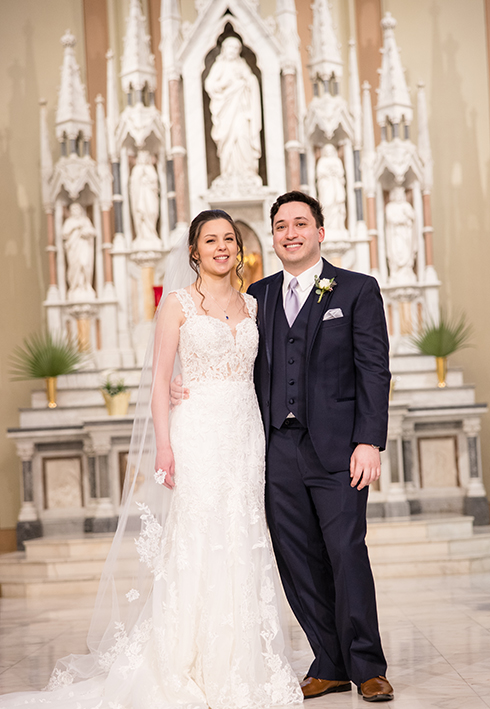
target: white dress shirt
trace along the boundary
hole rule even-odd
[[[286,270],[283,271],[283,286],[282,290],[283,300],[283,305],[285,305],[286,294],[290,283],[293,278],[297,278],[298,284],[296,288],[300,306],[300,310],[306,301],[315,283],[315,275],[320,279],[323,268],[323,262],[321,258],[316,264],[297,276],[294,276]]]

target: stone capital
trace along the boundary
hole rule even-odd
[[[16,443],[17,454],[21,461],[31,461],[34,454],[35,446],[32,441],[22,440],[17,440]]]

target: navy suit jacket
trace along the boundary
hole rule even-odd
[[[323,259],[322,278],[334,278],[336,283],[332,291],[325,294],[319,304],[315,293],[309,317],[305,353],[307,427],[315,450],[324,468],[330,473],[348,470],[352,451],[358,443],[375,444],[383,450],[386,444],[390,379],[389,364],[389,344],[382,298],[377,281],[371,276],[338,268]],[[259,349],[254,372],[256,390],[268,441],[271,424],[270,406],[271,376],[274,366],[273,338],[274,318],[278,298],[282,297],[283,273],[279,272],[251,285],[247,291],[258,300]],[[344,317],[322,320],[326,310],[341,308]]]

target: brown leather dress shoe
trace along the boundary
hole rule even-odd
[[[301,686],[303,693],[305,699],[319,697],[327,694],[348,691],[352,690],[350,681],[342,681],[318,679],[311,677],[305,677],[300,686]]]
[[[391,701],[394,697],[393,688],[385,677],[379,676],[370,679],[360,685],[357,692],[362,695],[363,699],[370,702],[383,701]]]

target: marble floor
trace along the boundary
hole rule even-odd
[[[395,701],[388,705],[393,709],[484,709],[490,706],[490,573],[481,575],[379,580],[377,584],[381,632],[389,665],[388,676],[395,688]],[[57,658],[73,652],[83,652],[85,636],[91,612],[93,598],[67,596],[49,599],[0,599],[0,693],[43,687]],[[351,708],[368,705],[354,692],[331,695],[308,701],[307,709]]]

